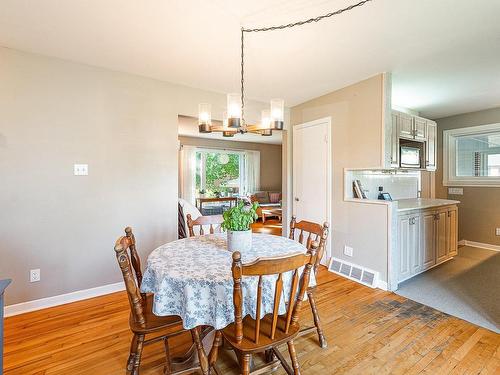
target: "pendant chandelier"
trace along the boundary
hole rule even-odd
[[[326,18],[341,14],[363,5],[373,0],[364,0],[342,9],[309,19],[292,23],[261,28],[248,29],[241,27],[241,80],[240,93],[233,93],[227,94],[227,105],[226,110],[223,114],[222,126],[216,126],[212,124],[211,107],[210,103],[199,103],[198,119],[199,133],[204,133],[221,132],[224,137],[232,137],[236,134],[252,133],[259,134],[263,136],[271,136],[274,130],[283,130],[284,122],[284,99],[271,99],[269,109],[262,110],[261,115],[261,124],[247,124],[245,120],[244,63],[244,37],[245,33],[250,33],[271,31],[285,29],[320,21]]]

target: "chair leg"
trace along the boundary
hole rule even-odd
[[[327,348],[327,342],[323,332],[320,319],[318,310],[317,309],[314,293],[311,289],[307,291],[308,298],[311,308],[315,326],[316,326],[317,331],[320,344],[321,348]]]
[[[250,373],[250,369],[251,355],[249,354],[243,354],[241,360],[241,367],[242,375],[249,375]]]
[[[164,375],[170,375],[171,373],[171,363],[169,345],[168,340],[166,337],[164,340],[164,344],[166,359]]]
[[[292,363],[294,374],[295,375],[300,375],[300,368],[298,360],[297,355],[293,341],[294,340],[292,340],[287,343],[289,351],[290,356]]]
[[[145,335],[137,335],[137,341],[136,350],[133,363],[132,375],[139,375],[139,370],[141,359],[144,341]]]
[[[133,366],[137,349],[138,340],[137,339],[138,335],[134,334],[131,343],[130,348],[130,352],[129,357],[127,361],[127,365],[126,367],[128,372],[130,372],[133,370]]]

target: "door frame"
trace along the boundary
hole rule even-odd
[[[294,159],[296,156],[294,152],[296,136],[294,131],[301,129],[317,126],[326,123],[327,125],[327,149],[328,151],[327,160],[327,216],[326,220],[330,226],[329,228],[330,232],[326,248],[326,256],[324,256],[321,263],[327,265],[330,259],[333,255],[332,236],[333,229],[332,220],[333,214],[332,210],[333,194],[333,163],[332,140],[332,117],[326,117],[299,124],[292,126],[292,150],[291,157],[292,155],[291,178],[291,193],[286,200],[291,209],[292,215],[294,215],[295,207],[294,199],[295,197],[295,166]],[[324,223],[318,223],[322,225]]]

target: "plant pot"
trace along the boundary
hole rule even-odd
[[[252,230],[242,231],[235,231],[227,230],[227,247],[228,251],[232,252],[237,251],[242,252],[250,250],[252,247]]]

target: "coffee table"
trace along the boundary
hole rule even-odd
[[[262,208],[262,222],[265,223],[266,217],[270,217],[272,216],[274,217],[278,217],[280,222],[282,221],[282,209],[280,208]]]

